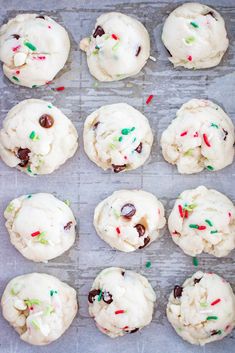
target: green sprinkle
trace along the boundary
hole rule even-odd
[[[31,168],[30,170],[30,166],[28,166],[27,169],[28,172],[31,173],[32,173]]]
[[[107,33],[104,37],[105,40],[109,39],[110,35],[108,34]]]
[[[47,107],[51,109],[53,107],[51,105],[47,105],[49,106]]]
[[[99,49],[95,49],[92,53],[94,55],[98,55],[99,51]]]
[[[190,22],[191,25],[195,28],[199,28],[199,25],[198,24],[194,22]]]
[[[40,243],[44,245],[47,245],[48,244],[48,240],[42,238],[42,239],[39,240],[39,244]]]
[[[121,135],[118,140],[119,140],[120,143],[123,139],[123,137]]]
[[[212,227],[213,225],[213,224],[210,220],[206,219],[205,221],[208,225]]]
[[[40,327],[36,320],[32,320],[31,322],[34,327],[36,330],[40,330]]]
[[[50,290],[50,296],[53,296],[54,294],[58,294],[58,291],[56,290]]]
[[[12,296],[16,296],[19,292],[19,289],[18,291],[13,287],[12,286],[10,293]]]
[[[219,126],[217,124],[213,123],[211,123],[211,127],[214,127],[219,128]]]
[[[120,218],[120,214],[114,209],[113,208],[113,212],[116,218]]]
[[[194,224],[190,224],[189,227],[192,228],[198,229],[198,225]]]
[[[30,139],[33,140],[35,139],[36,135],[35,131],[32,131],[29,136]]]
[[[122,129],[121,131],[122,135],[127,135],[131,132],[135,130],[135,127],[130,128],[132,129],[126,128]]]
[[[112,48],[113,51],[116,51],[120,45],[120,42],[117,42]]]
[[[39,305],[41,303],[40,300],[36,299],[26,299],[28,300],[24,300],[24,303],[29,307],[31,307],[33,305]]]
[[[101,48],[97,45],[96,44],[95,49],[99,49],[98,50]]]
[[[133,144],[135,142],[137,138],[135,136],[132,142]]]
[[[6,211],[8,212],[12,212],[14,209],[14,207],[12,203],[11,203],[7,206]]]
[[[214,169],[213,167],[208,165],[206,168],[211,171],[215,170]]]
[[[146,268],[150,268],[151,266],[151,262],[149,261],[147,261],[145,265]]]
[[[45,315],[43,316],[47,316],[50,315],[54,312],[54,308],[50,305],[48,305],[45,310],[43,314]]]
[[[71,201],[67,199],[63,201],[65,202],[64,203],[68,206],[72,205],[71,204]]]
[[[38,86],[36,85],[32,85],[32,88],[36,88]]]
[[[109,147],[114,150],[115,148],[116,150],[116,146],[112,143],[108,145],[110,146]]]
[[[185,209],[183,210],[191,211],[198,206],[196,205],[198,204],[188,204],[190,205],[185,204],[183,208]]]
[[[204,308],[208,307],[208,304],[205,302],[201,303],[200,302],[200,306]]]
[[[219,232],[216,230],[212,231],[211,230],[210,234],[215,234]]]
[[[102,297],[102,292],[103,294],[102,289],[100,289],[100,292],[98,296],[98,301],[101,301]]]
[[[12,80],[13,79],[18,82],[19,80],[16,76],[12,76]]]
[[[35,51],[37,49],[33,44],[29,42],[25,42],[24,45],[30,49],[30,50]]]
[[[190,36],[186,38],[185,41],[186,43],[190,45],[191,44],[195,41],[195,37],[191,36]]]
[[[184,156],[192,156],[193,154],[193,150],[195,149],[191,149],[187,150],[184,154]]]
[[[209,321],[210,320],[216,320],[219,318],[216,316],[209,316],[205,319]]]
[[[30,193],[27,197],[28,199],[32,197],[32,195]]]
[[[222,333],[222,330],[218,330],[217,333],[219,335],[223,334]]]
[[[194,266],[197,267],[199,263],[197,257],[193,257],[192,261]]]

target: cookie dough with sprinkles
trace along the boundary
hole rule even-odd
[[[8,79],[14,83],[23,86],[34,88],[38,86],[44,85],[53,80],[56,75],[64,66],[68,57],[70,49],[70,42],[69,37],[65,29],[51,18],[45,15],[35,14],[19,14],[14,18],[0,28],[0,59],[3,63],[3,70]]]
[[[115,192],[110,196],[104,200],[96,207],[94,215],[94,225],[99,236],[112,247],[125,252],[129,252],[146,247],[153,241],[160,237],[160,231],[164,226],[166,222],[164,215],[164,208],[162,204],[153,194],[140,190],[120,190]]]
[[[176,201],[168,220],[168,226],[174,242],[188,255],[195,256],[203,252],[211,254],[217,257],[222,257],[228,255],[235,247],[235,208],[232,202],[224,194],[212,189],[208,189],[204,186],[200,186],[195,189],[183,191]]]
[[[16,277],[9,282],[5,289],[1,300],[2,312],[3,316],[17,332],[22,340],[33,345],[46,345],[58,339],[70,326],[77,312],[77,306],[76,291],[70,286],[53,276],[42,273],[32,273]]]
[[[80,43],[80,48],[87,53],[87,61],[90,72],[98,81],[114,81],[123,79],[127,77],[135,75],[139,73],[146,63],[150,55],[150,42],[149,35],[145,27],[138,20],[123,14],[116,12],[110,12],[102,15],[97,19],[93,33],[90,37],[83,39]]]
[[[28,99],[19,103],[8,112],[7,116],[3,122],[3,127],[0,132],[0,155],[3,161],[10,167],[15,167],[31,176],[39,174],[49,174],[58,168],[74,155],[78,146],[77,139],[78,137],[76,129],[72,123],[60,110],[50,103],[43,100],[35,99]]]
[[[198,270],[192,277],[187,279],[182,286],[176,284],[170,296],[167,307],[167,316],[169,321],[179,336],[190,343],[203,346],[207,343],[220,340],[231,333],[235,325],[235,296],[229,283],[215,273],[204,273]]]
[[[176,112],[176,117],[163,133],[161,139],[162,152],[166,161],[177,166],[179,173],[191,174],[200,172],[205,168],[209,171],[214,171],[222,169],[229,165],[233,162],[234,154],[234,149],[233,145],[235,140],[234,126],[231,120],[225,112],[216,104],[208,100],[193,99],[182,105],[183,106]]]
[[[229,43],[225,26],[224,21],[220,14],[215,10],[210,7],[203,4],[195,3],[185,3],[177,8],[169,15],[164,24],[162,35],[162,41],[172,57],[168,59],[173,63],[174,67],[182,66],[188,69],[201,69],[210,68],[218,65],[222,58],[228,47]]]
[[[135,333],[150,323],[152,319],[154,304],[156,297],[151,285],[145,277],[135,272],[120,268],[112,267],[103,270],[96,278],[88,295],[89,313],[94,318],[97,328],[103,333],[113,338],[127,334]]]
[[[84,141],[84,148],[86,153],[91,160],[104,170],[111,169],[116,173],[135,169],[144,164],[149,157],[153,141],[153,135],[147,118],[141,113],[128,104],[122,103],[103,106],[88,116],[85,122],[83,135]]]

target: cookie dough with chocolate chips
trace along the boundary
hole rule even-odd
[[[152,319],[154,304],[156,297],[151,285],[145,277],[133,271],[125,270],[121,268],[111,267],[103,270],[96,278],[88,295],[89,311],[90,314],[94,319],[98,329],[103,333],[113,338],[127,334],[136,332],[149,324]]]
[[[74,243],[76,234],[75,229],[76,221],[70,208],[63,202],[56,198],[52,194],[44,193],[25,195],[12,200],[7,207],[4,213],[6,220],[6,227],[9,233],[11,242],[23,256],[30,260],[38,262],[46,262],[49,260],[59,256],[69,249]]]
[[[19,335],[22,340],[33,345],[46,345],[58,339],[70,326],[77,312],[77,306],[76,291],[70,286],[53,276],[42,273],[32,273],[16,277],[9,282],[5,289],[1,300],[2,312],[4,318],[12,325]]]
[[[116,12],[110,12],[102,15],[97,19],[93,33],[90,37],[83,39],[80,43],[81,50],[85,51],[87,56],[87,61],[90,72],[98,81],[112,81],[124,79],[124,78],[138,74],[146,63],[150,55],[150,42],[149,35],[145,27],[137,20],[129,16]]]
[[[120,190],[115,192],[110,196],[104,200],[96,207],[94,215],[94,225],[99,236],[112,247],[125,252],[129,252],[144,248],[153,241],[160,237],[160,231],[164,226],[166,221],[164,215],[164,208],[162,204],[153,194],[140,190]]]
[[[103,106],[88,116],[85,122],[83,135],[84,141],[84,148],[86,153],[91,160],[104,170],[111,169],[116,173],[135,169],[144,164],[149,157],[153,141],[153,135],[147,118],[137,110],[125,103],[119,103]]]
[[[14,106],[8,113],[3,122],[3,127],[0,132],[0,158],[10,167],[15,167],[31,176],[39,174],[49,174],[58,168],[73,156],[78,146],[77,139],[78,137],[76,129],[70,120],[57,108],[50,103],[43,100],[35,99],[27,99]]]
[[[68,57],[70,49],[70,42],[68,34],[64,28],[48,16],[37,14],[20,14],[10,20],[0,28],[0,59],[3,63],[3,71],[10,81],[18,85],[34,88],[45,84],[53,80],[56,75],[64,66]]]
[[[179,336],[190,343],[203,346],[207,343],[219,340],[230,334],[235,326],[235,296],[229,283],[215,273],[204,273],[198,270],[192,277],[187,279],[182,286],[176,285],[169,298],[167,309],[167,316],[169,321]]]
[[[217,11],[206,5],[198,3],[186,3],[176,8],[173,12],[172,11],[164,23],[162,35],[162,41],[172,57],[168,58],[173,63],[174,67],[182,66],[188,69],[202,69],[214,67],[219,64],[228,47],[229,43],[224,21],[220,14]]]

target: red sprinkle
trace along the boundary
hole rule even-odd
[[[34,237],[39,235],[40,233],[40,231],[37,231],[33,233],[32,232],[31,236]]]
[[[188,61],[192,61],[192,56],[190,55],[187,57]]]
[[[66,88],[64,86],[61,86],[54,89],[57,91],[62,91]]]
[[[122,314],[126,312],[123,310],[118,310],[116,311],[115,312],[116,316],[118,314]]]
[[[118,40],[118,37],[114,34],[112,34],[112,38],[115,40]]]
[[[175,232],[172,232],[172,237],[173,235],[177,235],[180,234],[176,231],[173,231]]]
[[[197,131],[193,136],[196,137],[200,136],[199,135]]]
[[[231,212],[228,212],[229,217],[231,217]]]
[[[41,60],[45,60],[46,58],[46,56],[38,56],[38,59]]]
[[[206,226],[198,226],[198,228],[196,229],[201,230],[205,230],[206,228]]]
[[[205,143],[208,147],[212,147],[211,146],[209,142],[208,138],[206,134],[203,134],[203,138]]]
[[[181,205],[178,205],[178,208],[180,215],[181,218],[184,218],[183,209]]]
[[[44,83],[49,84],[50,84],[54,81],[47,81]]]
[[[221,299],[218,299],[214,301],[211,303],[211,306],[213,306],[219,303],[220,301],[221,303]]]
[[[116,230],[116,231],[119,235],[121,232],[119,227],[117,227]]]
[[[51,27],[52,26],[48,25],[48,28],[51,29]]]
[[[184,136],[188,134],[187,133],[189,132],[185,131],[181,133],[180,136]]]
[[[127,160],[127,156],[124,156],[124,159]]]
[[[185,210],[184,213],[184,217],[187,218],[188,218],[188,210]]]
[[[17,46],[12,48],[12,51],[15,52],[22,46],[20,45]]]
[[[121,329],[124,330],[129,328],[129,326],[125,326]]]
[[[146,103],[147,104],[149,104],[153,98],[153,95],[151,95],[147,98]]]
[[[18,75],[19,73],[20,75],[20,71],[18,70],[14,73]]]

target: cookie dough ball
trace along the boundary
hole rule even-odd
[[[235,325],[235,296],[229,283],[219,276],[213,273],[205,273],[198,271],[190,278],[186,280],[182,286],[176,285],[170,296],[167,307],[167,316],[169,321],[177,333],[185,340],[192,344],[203,345],[210,342],[221,340],[231,332]]]
[[[3,122],[3,128],[0,132],[0,156],[5,163],[10,167],[15,167],[31,176],[39,174],[49,174],[51,173],[73,156],[78,146],[77,140],[78,136],[75,128],[71,121],[57,108],[50,103],[39,99],[29,99],[21,102],[14,107],[8,112],[7,116]]]
[[[168,226],[174,242],[188,255],[195,256],[203,252],[209,253],[217,257],[222,257],[228,255],[230,251],[235,248],[235,208],[233,204],[226,196],[215,190],[207,188],[203,186],[199,186],[198,188],[182,192],[178,198],[170,215],[168,221]]]
[[[56,75],[64,66],[68,57],[70,49],[70,41],[67,33],[64,28],[49,17],[44,15],[32,14],[22,14],[18,15],[0,28],[0,59],[3,63],[3,70],[8,79],[14,83],[19,85],[33,88],[39,86],[43,85],[52,80]]]
[[[9,233],[11,242],[22,255],[31,260],[38,262],[40,261],[45,262],[62,254],[72,246],[75,240],[76,235],[75,230],[76,221],[70,208],[63,202],[56,198],[52,194],[44,193],[37,193],[39,194],[25,195],[11,201],[7,207],[4,213],[6,220],[6,227]]]
[[[224,111],[217,105],[210,101],[206,100],[193,99],[182,105],[182,106],[177,112],[176,117],[163,133],[161,139],[162,152],[165,160],[172,164],[176,164],[179,173],[191,174],[199,172],[206,168],[210,171],[214,171],[222,169],[229,165],[233,162],[234,154],[234,150],[233,146],[235,138],[234,127],[232,121]]]
[[[128,104],[122,103],[116,104],[103,106],[88,116],[85,122],[83,135],[84,141],[84,148],[86,153],[91,160],[104,170],[111,169],[116,173],[129,170],[135,169],[143,165],[150,155],[151,148],[153,141],[153,135],[147,118],[141,113]]]
[[[220,14],[216,11],[208,6],[197,3],[185,3],[174,10],[165,21],[162,34],[162,40],[165,46],[168,50],[171,56],[169,59],[175,67],[182,66],[188,69],[203,69],[213,67],[219,64],[228,47],[229,43],[225,26],[224,21]]]
[[[135,272],[119,268],[111,267],[104,270],[97,276],[88,295],[89,309],[89,313],[94,319],[98,329],[102,332],[113,338],[124,335],[127,333],[133,333],[137,331],[150,323],[152,319],[154,304],[156,297],[151,285],[145,277]]]
[[[115,192],[110,196],[104,200],[96,207],[94,215],[94,225],[99,236],[112,247],[125,252],[130,252],[135,250],[144,248],[160,236],[160,229],[163,228],[166,222],[164,215],[164,208],[162,204],[153,194],[140,190],[121,190]]]
[[[91,37],[83,39],[80,43],[81,50],[85,51],[87,55],[87,61],[90,72],[98,81],[114,81],[138,74],[146,63],[150,55],[150,42],[149,35],[145,27],[140,22],[133,18],[117,12],[112,12],[101,15],[97,20],[94,31]]]
[[[60,281],[56,277],[41,273],[32,273],[16,277],[10,281],[6,287],[1,300],[2,312],[4,317],[14,328],[18,333],[23,341],[33,345],[46,345],[59,338],[70,326],[77,312],[77,308],[76,291],[71,287],[65,283]]]

